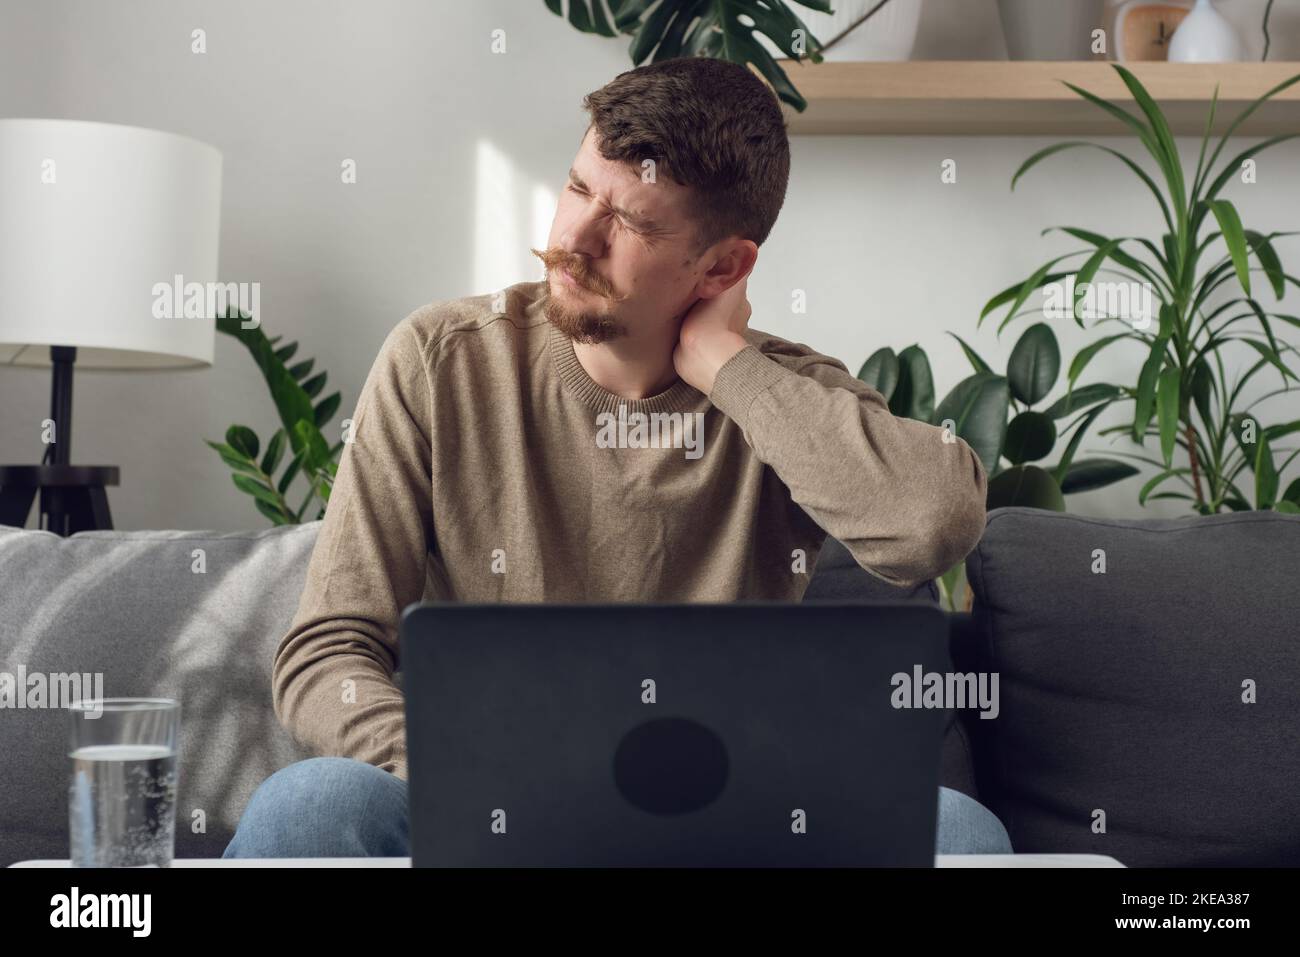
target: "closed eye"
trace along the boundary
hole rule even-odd
[[[566,184],[566,189],[580,195],[586,195],[586,191],[579,188],[570,182]],[[616,215],[616,219],[618,223],[626,228],[639,232],[621,217]]]

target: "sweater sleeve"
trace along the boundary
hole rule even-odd
[[[721,367],[709,397],[713,404],[739,425],[758,458],[774,470],[793,498],[825,532],[842,542],[863,569],[890,583],[907,588],[941,575],[973,550],[984,530],[987,474],[977,455],[964,440],[928,423],[892,415],[882,394],[851,375],[841,363],[800,346],[778,360],[767,355],[752,340]]]
[[[430,393],[427,373],[415,331],[404,321],[389,333],[365,381],[354,412],[350,442],[345,444],[294,621],[278,647],[271,676],[275,714],[295,738],[318,754],[355,758],[407,779],[404,697],[392,678],[398,663],[398,624],[403,608],[423,597],[427,558],[432,536]]]

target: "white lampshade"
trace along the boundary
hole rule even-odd
[[[92,122],[42,119],[0,119],[0,365],[50,366],[49,345],[77,346],[76,369],[178,369],[211,365],[216,327],[213,318],[156,318],[157,284],[217,283],[222,155],[214,147],[187,137],[149,129]],[[181,302],[168,314],[185,316]]]

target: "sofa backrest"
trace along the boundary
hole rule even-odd
[[[1300,516],[1263,511],[1169,519],[1109,520],[1017,507],[990,511],[984,535],[966,562],[975,598],[973,640],[952,649],[958,669],[998,672],[1001,711],[994,721],[961,716],[974,739],[980,798],[1001,816],[1017,852],[1105,853],[1130,866],[1300,865],[1300,587]]]
[[[227,534],[198,531],[95,531],[62,538],[52,533],[0,526],[0,672],[15,676],[23,670],[30,685],[35,675],[101,673],[104,697],[160,696],[178,698],[182,707],[176,835],[177,857],[220,857],[255,786],[278,768],[309,755],[297,747],[275,718],[270,699],[270,665],[297,606],[319,521],[305,525]],[[58,708],[0,708],[0,867],[20,859],[68,857],[69,717]]]
[[[296,610],[320,521],[251,532],[161,531],[94,531],[63,538],[47,532],[0,526],[0,675],[101,674],[105,697],[162,696],[178,698],[183,706],[176,845],[177,857],[220,857],[255,787],[281,767],[311,755],[295,744],[276,718],[271,705],[270,674],[274,653]],[[68,857],[68,718],[60,709],[48,708],[0,708],[0,867],[23,859]],[[862,571],[840,543],[828,539],[809,586],[807,600],[933,600],[937,595],[932,582],[904,592]]]

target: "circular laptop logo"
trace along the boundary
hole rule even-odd
[[[614,758],[614,779],[618,790],[627,801],[641,810],[660,815],[685,814],[707,806],[723,792],[728,778],[729,763],[725,744],[714,731],[696,721],[684,718],[660,718],[645,722],[628,731],[618,746]]]

